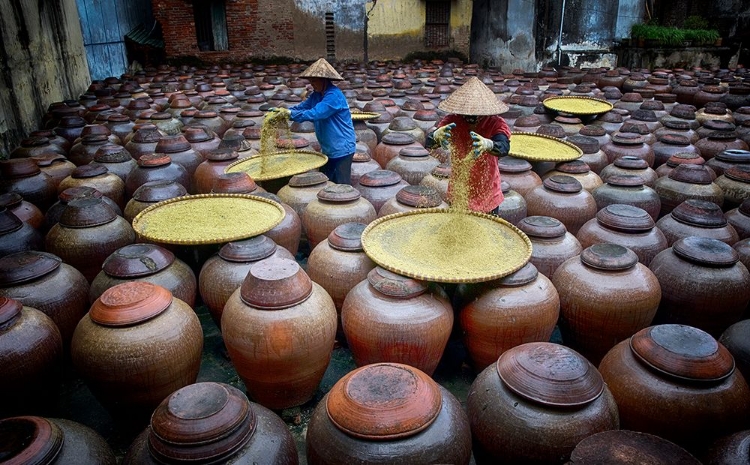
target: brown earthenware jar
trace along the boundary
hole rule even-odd
[[[177,197],[188,195],[186,188],[181,184],[174,181],[164,180],[158,180],[156,181],[149,181],[137,188],[132,197],[126,205],[123,215],[126,220],[131,224],[136,215],[148,207],[162,201]]]
[[[744,265],[739,262],[739,255],[733,248],[718,240],[704,237],[691,236],[679,240],[670,248],[657,255],[650,264],[650,268],[658,279],[662,289],[662,299],[654,322],[658,324],[667,323],[686,324],[700,329],[718,337],[727,328],[741,319],[750,300],[750,273]]]
[[[376,210],[370,202],[361,196],[358,190],[348,185],[342,184],[333,184],[319,191],[315,199],[309,203],[301,216],[304,229],[311,247],[312,248],[327,238],[330,233],[339,225],[350,222],[359,222],[368,224],[377,217]]]
[[[739,237],[734,229],[727,221],[718,205],[712,202],[694,199],[688,199],[673,210],[670,214],[659,219],[656,225],[664,234],[670,247],[678,240],[690,236],[706,237],[716,239],[731,245],[738,241]]]
[[[705,165],[705,161],[699,154],[693,153],[677,153],[669,157],[667,161],[656,169],[656,173],[659,177],[659,178],[667,176],[679,165],[686,164]],[[712,169],[708,168],[709,172],[712,176],[714,180],[716,176]]]
[[[157,465],[163,463],[211,462],[216,463],[272,463],[282,465],[298,465],[298,455],[294,440],[284,422],[274,413],[261,405],[249,402],[246,396],[236,388],[227,384],[211,382],[201,382],[184,387],[174,392],[159,405],[152,416],[150,424],[132,443],[123,461],[123,465]]]
[[[646,161],[637,157],[626,156],[616,159],[612,164],[605,167],[600,174],[602,181],[606,183],[611,175],[632,175],[640,177],[645,185],[652,188],[659,177],[655,171],[649,167]]]
[[[200,152],[196,151],[182,134],[162,137],[157,144],[154,152],[168,155],[173,164],[179,164],[187,171],[188,175],[191,179],[197,168],[204,160]]]
[[[356,188],[359,186],[359,178],[366,173],[376,170],[381,169],[379,164],[371,157],[370,153],[358,151],[354,155],[352,160],[350,184]]]
[[[716,174],[717,176],[721,176],[725,170],[733,166],[750,166],[750,151],[744,150],[725,150],[720,152],[706,162],[706,165],[712,169]]]
[[[394,197],[404,187],[409,185],[399,174],[394,171],[386,170],[376,170],[367,173],[361,176],[357,190],[361,193],[362,197],[370,202],[377,212],[390,199]]]
[[[720,186],[714,183],[708,168],[703,165],[679,165],[667,176],[658,179],[654,188],[658,194],[661,202],[660,217],[668,214],[681,203],[688,199],[697,199],[712,202],[722,206],[725,197]]]
[[[661,208],[661,202],[656,191],[644,185],[642,179],[636,176],[630,175],[612,175],[607,178],[605,184],[594,190],[593,194],[598,210],[614,204],[621,204],[630,205],[644,210],[655,220],[657,219]]]
[[[677,324],[667,324],[648,327],[616,345],[603,359],[598,368],[618,404],[622,428],[656,435],[679,445],[694,453],[699,452],[718,437],[746,428],[750,417],[750,388],[736,369],[731,354],[709,334],[696,328]]]
[[[502,180],[508,183],[511,189],[517,192],[526,199],[527,194],[537,187],[542,185],[542,181],[538,174],[533,171],[531,163],[525,160],[509,156],[498,158],[498,165]]]
[[[592,195],[587,191],[583,189],[580,182],[574,178],[566,175],[555,175],[544,180],[542,185],[531,190],[525,197],[527,204],[527,212],[529,216],[544,215],[549,215],[558,219],[570,233],[575,235],[582,225],[587,221],[595,217],[597,210],[597,203]]]
[[[80,142],[76,143],[71,149],[68,155],[68,159],[77,166],[83,166],[93,161],[95,153],[102,147],[112,143],[106,135],[102,134],[92,134],[83,137]]]
[[[110,173],[117,175],[123,182],[123,186],[127,176],[137,164],[128,151],[121,146],[115,145],[106,145],[97,150],[94,156],[94,160],[90,163],[93,165],[102,165],[106,167]]]
[[[239,288],[253,265],[271,257],[289,259],[293,260],[294,256],[284,248],[279,246],[266,235],[260,235],[245,240],[229,242],[222,247],[217,254],[209,258],[203,265],[198,277],[199,291],[202,299],[208,308],[217,326],[221,328],[221,319],[225,304],[233,293]]]
[[[53,225],[57,223],[68,203],[73,200],[84,198],[94,197],[102,200],[119,215],[123,212],[117,204],[108,197],[103,196],[101,192],[92,187],[86,186],[79,187],[69,188],[65,190],[58,195],[59,200],[46,211],[44,223],[41,231],[48,231]]]
[[[192,191],[198,194],[204,194],[211,193],[212,186],[217,178],[224,173],[225,168],[235,161],[236,161],[239,155],[235,150],[225,148],[209,150],[205,155],[205,161],[202,161],[196,168],[192,178]]]
[[[150,181],[173,181],[179,183],[187,190],[190,188],[190,176],[183,166],[172,162],[169,155],[161,153],[144,154],[138,161],[138,165],[131,172],[126,179],[125,184],[125,192],[128,197],[132,197],[136,189]]]
[[[497,362],[487,367],[473,382],[467,398],[467,409],[473,437],[473,453],[477,464],[502,463],[557,463],[565,461],[578,443],[586,437],[600,432],[619,428],[618,408],[613,397],[596,368],[577,352],[561,345],[545,342],[535,342],[514,347],[501,355]]]
[[[651,146],[645,143],[644,137],[635,133],[618,132],[612,135],[612,142],[601,147],[602,151],[606,154],[610,163],[614,162],[615,160],[624,156],[631,156],[645,160],[651,168],[654,164],[655,156]]]
[[[750,461],[750,429],[747,429],[721,438],[715,441],[702,456],[703,463],[706,465],[731,465],[735,464],[740,465]]]
[[[442,163],[431,171],[431,173],[425,176],[420,183],[420,185],[434,188],[438,191],[443,201],[447,201],[447,195],[451,174],[451,167],[449,163]]]
[[[696,147],[691,144],[689,139],[686,136],[674,134],[665,134],[660,136],[658,141],[652,145],[655,156],[654,168],[657,168],[667,162],[672,155],[683,153],[692,153],[699,157],[701,153]]]
[[[475,371],[480,372],[493,363],[508,349],[529,342],[545,342],[549,341],[559,317],[560,301],[557,291],[548,278],[539,272],[532,263],[528,263],[523,267],[511,275],[495,281],[475,286],[466,286],[466,290],[475,287],[472,293],[461,297],[469,302],[460,309],[460,321],[464,343],[468,351]]]
[[[603,182],[597,174],[590,170],[589,166],[585,162],[578,160],[568,162],[558,163],[555,169],[546,173],[543,177],[543,179],[556,175],[566,175],[577,179],[585,190],[591,193],[595,189],[603,184]]]
[[[640,432],[625,430],[613,430],[603,432],[590,436],[578,443],[571,454],[568,465],[594,463],[616,465],[634,465],[638,464],[661,465],[670,465],[678,463],[685,465],[701,465],[700,461],[683,448],[671,442],[654,435]]]
[[[131,139],[125,143],[125,147],[131,154],[133,158],[137,161],[144,155],[154,153],[157,143],[164,135],[157,127],[152,124],[143,124],[135,130]]]
[[[67,151],[63,149],[58,145],[52,143],[48,137],[38,136],[34,137],[31,137],[21,140],[20,144],[10,152],[9,158],[29,158],[47,154],[58,154],[63,156],[67,156]]]
[[[194,150],[201,154],[205,160],[207,156],[211,151],[218,149],[222,141],[215,133],[205,126],[189,126],[184,128],[182,132],[184,137],[191,145],[193,150]]]
[[[128,424],[143,425],[156,407],[171,393],[180,388],[195,382],[200,366],[203,343],[203,334],[197,315],[186,303],[176,298],[165,288],[147,282],[133,281],[114,286],[102,294],[76,328],[71,345],[71,355],[74,367],[97,398],[115,418]]]
[[[510,188],[510,186],[506,181],[501,181],[501,189],[504,196],[504,200],[499,206],[499,217],[504,219],[514,225],[527,216],[527,207],[526,200],[518,193]]]
[[[109,172],[108,168],[103,165],[88,164],[77,167],[70,176],[63,180],[58,187],[58,194],[69,188],[82,187],[86,186],[94,188],[105,196],[109,198],[117,204],[120,209],[124,208],[126,203],[125,198],[125,184],[121,178],[115,174]]]
[[[37,206],[40,210],[44,211],[55,202],[56,193],[54,180],[48,175],[42,172],[33,159],[29,158],[0,160],[0,193],[9,193],[14,192],[19,194],[26,200]]]
[[[428,375],[411,366],[393,363],[380,363],[358,368],[341,378],[316,407],[308,425],[306,443],[306,457],[310,465],[365,463],[417,464],[424,463],[445,463],[468,465],[471,458],[471,433],[465,412],[455,396],[431,379]]]
[[[532,244],[532,255],[530,261],[538,270],[542,274],[549,278],[551,278],[558,266],[568,259],[577,255],[582,251],[581,245],[574,235],[568,232],[564,224],[555,218],[544,216],[528,216],[517,223],[518,228],[528,236]]]
[[[440,164],[439,160],[431,156],[429,152],[424,148],[408,147],[401,150],[396,158],[391,159],[386,166],[386,170],[394,171],[400,175],[404,181],[411,185],[418,185],[424,177]]]
[[[449,207],[447,203],[443,201],[436,189],[427,186],[415,185],[408,185],[401,188],[395,196],[387,200],[379,210],[378,217],[382,217],[390,214],[416,210],[424,208],[433,208],[446,209]]]
[[[56,188],[62,180],[69,176],[76,167],[73,163],[67,160],[64,156],[57,154],[42,154],[44,155],[35,156],[33,159],[36,163],[41,171],[51,177]]]
[[[297,255],[300,247],[302,236],[302,223],[301,219],[294,209],[283,201],[275,194],[267,192],[253,192],[253,195],[269,199],[280,204],[285,211],[285,215],[279,224],[264,234],[272,239],[276,244],[290,252],[293,257]]]
[[[727,221],[736,231],[740,240],[745,239],[750,237],[750,199],[746,199],[738,208],[729,211],[724,214]]]
[[[729,352],[733,355],[737,368],[746,380],[750,378],[750,319],[745,319],[729,326],[720,336],[719,342],[725,346]]]
[[[735,166],[728,169],[720,176],[716,179],[715,184],[722,190],[724,197],[723,209],[727,210],[738,207],[746,199],[750,199],[750,166]]]
[[[370,128],[366,125],[364,121],[354,121],[354,127],[356,138],[358,141],[367,145],[371,152],[374,152],[376,147],[378,143],[378,139],[377,135],[374,130]]]
[[[270,409],[283,409],[303,404],[312,398],[328,366],[336,336],[336,310],[332,299],[322,287],[312,281],[296,262],[290,259],[271,258],[252,266],[241,286],[230,297],[225,306],[221,321],[222,334],[230,357],[251,398]]]
[[[12,191],[11,193],[0,194],[0,208],[5,208],[16,216],[20,220],[35,229],[39,230],[42,228],[44,221],[44,215],[38,207],[31,203],[23,199],[21,195]]]
[[[708,137],[699,140],[695,143],[695,147],[700,151],[701,155],[704,159],[709,160],[714,157],[719,153],[726,150],[748,150],[748,144],[738,137],[737,131],[715,131],[710,133]]]
[[[344,301],[341,312],[341,321],[343,330],[355,361],[360,366],[380,362],[404,363],[417,368],[432,376],[441,358],[453,328],[454,317],[451,304],[438,288],[430,289],[427,283],[393,273],[377,266],[367,274],[367,278],[352,288]]]
[[[560,327],[565,343],[579,352],[596,366],[603,356],[619,341],[650,325],[656,313],[661,296],[659,281],[647,267],[639,262],[636,254],[626,247],[609,243],[601,243],[586,247],[580,256],[569,259],[558,268],[551,279],[560,296]]]
[[[35,250],[42,250],[44,247],[44,239],[40,233],[29,224],[22,221],[8,209],[4,207],[0,209],[0,258],[14,253]]]
[[[63,348],[61,335],[55,323],[46,315],[35,308],[24,306],[21,302],[5,297],[0,297],[0,362],[3,367],[3,382],[0,386],[0,396],[4,399],[0,403],[0,416],[4,417],[32,412],[41,414],[52,406],[62,379]]]
[[[377,162],[383,170],[392,159],[396,158],[402,149],[410,147],[417,149],[424,148],[411,134],[400,132],[392,132],[383,136],[373,152],[372,157]]]
[[[292,176],[288,183],[279,190],[277,194],[282,201],[292,207],[301,218],[308,204],[317,198],[318,192],[327,187],[334,184],[328,180],[326,175],[318,171],[310,171],[308,172]]]

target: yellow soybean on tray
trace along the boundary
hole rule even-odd
[[[585,96],[560,96],[558,97],[551,97],[546,99],[542,102],[545,108],[553,111],[575,115],[595,115],[605,113],[613,109],[613,105],[607,101]]]
[[[246,172],[255,181],[264,181],[277,179],[288,177],[322,167],[327,161],[327,157],[323,154],[318,152],[301,150],[283,151],[265,153],[236,161],[225,168],[225,173],[242,172]]]
[[[583,153],[581,149],[572,143],[554,137],[541,134],[522,132],[513,132],[511,135],[509,155],[517,158],[521,158],[530,161],[537,161],[562,162],[575,160],[581,157]]]

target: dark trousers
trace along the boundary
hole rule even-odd
[[[327,162],[320,170],[322,172],[328,177],[331,182],[338,184],[351,184],[351,167],[353,156],[353,154],[347,156],[336,158],[329,158]]]

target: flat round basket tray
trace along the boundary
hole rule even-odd
[[[288,177],[318,168],[324,165],[328,159],[324,154],[318,152],[301,150],[293,151],[288,150],[262,154],[248,158],[241,159],[231,164],[225,168],[225,173],[240,172],[247,172],[250,177],[255,181],[264,181]]]
[[[373,119],[380,117],[380,113],[374,112],[370,112],[352,111],[351,116],[353,121],[361,121]]]
[[[380,266],[398,274],[423,280],[446,283],[465,283],[489,281],[509,275],[524,266],[531,257],[532,245],[527,236],[517,228],[504,220],[491,215],[468,211],[460,211],[432,208],[388,215],[375,220],[367,226],[362,235],[362,242],[365,253]]]
[[[151,241],[168,244],[198,245],[223,243],[252,237],[266,232],[278,225],[284,217],[285,211],[281,205],[268,199],[246,194],[200,194],[170,199],[144,209],[133,219],[133,228],[139,236]]]
[[[613,105],[606,101],[590,97],[582,96],[561,96],[548,98],[543,101],[544,107],[553,111],[575,115],[596,115],[608,112],[613,109]]]
[[[511,135],[509,155],[517,158],[521,158],[530,161],[541,161],[560,162],[571,161],[580,158],[583,154],[582,150],[575,145],[566,141],[550,136],[540,134],[523,132],[513,132]]]

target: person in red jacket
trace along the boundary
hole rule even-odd
[[[509,153],[511,132],[509,126],[499,114],[506,112],[509,108],[498,99],[492,91],[476,77],[472,77],[446,99],[439,103],[438,108],[448,113],[438,124],[438,128],[428,135],[426,145],[428,149],[440,146],[451,151],[453,173],[449,187],[449,197],[457,190],[453,184],[457,181],[456,166],[469,162],[470,170],[468,177],[468,209],[498,215],[500,205],[504,198],[502,193],[500,175],[498,167],[498,157]]]

